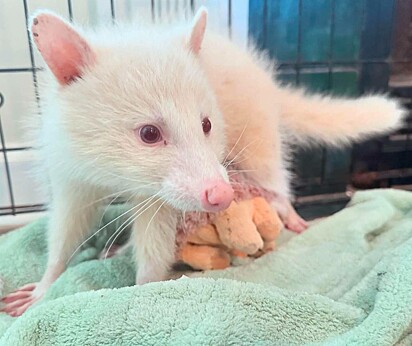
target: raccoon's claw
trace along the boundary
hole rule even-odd
[[[21,315],[32,305],[38,301],[42,297],[44,293],[35,290],[36,286],[35,282],[26,285],[4,297],[0,301],[6,305],[0,310],[0,311],[9,314],[10,316],[17,317]]]

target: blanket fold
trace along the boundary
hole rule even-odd
[[[356,193],[349,205],[342,211],[312,226],[304,234],[292,238],[277,250],[248,264],[219,271],[201,272],[176,280],[133,287],[135,271],[131,253],[127,252],[106,260],[99,260],[98,255],[111,235],[122,222],[122,218],[104,229],[82,247],[65,273],[51,287],[43,301],[16,319],[0,313],[0,345],[214,345],[412,345],[412,193],[393,190],[374,190]],[[48,221],[44,218],[16,231],[0,236],[0,279],[3,283],[3,295],[23,284],[39,280],[44,269],[46,258],[45,232]],[[123,207],[113,207],[103,219],[107,222],[121,213]]]

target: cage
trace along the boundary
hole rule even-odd
[[[38,193],[28,172],[35,158],[31,143],[25,142],[25,135],[17,125],[18,121],[28,110],[28,104],[43,97],[36,80],[45,68],[29,40],[27,25],[29,16],[36,8],[49,8],[69,19],[96,25],[103,22],[131,19],[130,14],[136,12],[155,21],[166,15],[190,16],[200,5],[206,5],[211,13],[212,25],[242,44],[246,45],[249,38],[253,39],[259,48],[267,51],[278,63],[279,77],[283,82],[305,86],[314,91],[353,96],[371,92],[385,92],[401,99],[407,108],[412,109],[412,2],[408,0],[244,0],[233,1],[139,0],[66,0],[25,0],[9,2],[2,0],[0,6],[0,149],[0,215],[26,214],[45,210],[45,197]],[[341,150],[319,147],[297,151],[294,160],[296,206],[302,215],[310,218],[333,213],[344,206],[353,190],[380,187],[412,189],[412,129],[410,117],[405,127],[398,132]]]
[[[267,50],[271,57],[278,61],[279,78],[288,83],[305,86],[310,90],[344,96],[356,96],[373,92],[388,93],[401,99],[405,106],[411,109],[412,83],[412,40],[412,2],[405,0],[363,0],[359,1],[343,0],[289,0],[267,1],[251,0],[249,14],[249,31],[259,48]],[[343,207],[354,190],[367,188],[388,187],[412,189],[411,117],[402,130],[387,136],[378,138],[341,150],[319,147],[298,151],[294,158],[295,186],[296,198],[295,205],[303,216],[312,217],[333,213]]]

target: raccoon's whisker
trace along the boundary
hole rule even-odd
[[[260,139],[255,139],[250,142],[239,151],[232,160],[227,163],[226,168],[230,165],[231,165],[234,160],[243,152],[251,145],[258,141],[263,141]]]
[[[142,181],[127,177],[126,177],[119,175],[113,173],[108,171],[105,171],[105,173],[115,177],[118,178],[125,180],[131,181],[137,183],[143,183],[147,184],[149,182],[145,181]],[[151,176],[151,177],[160,178],[160,176],[152,175]]]
[[[230,179],[232,177],[238,176],[242,174],[244,174],[246,177],[248,173],[252,172],[256,172],[258,170],[237,170],[239,171],[234,171],[228,172],[228,175],[230,183],[233,184],[235,183],[235,181]],[[241,184],[241,185],[245,185],[245,184]],[[251,185],[249,184],[247,184],[247,185]]]
[[[134,190],[136,188],[130,188],[128,189],[127,189],[109,194],[105,196],[95,200],[92,202],[84,206],[83,205],[81,209],[85,209],[84,208],[93,206],[97,203],[107,199],[110,197],[115,197],[115,199],[117,198],[123,193]]]
[[[247,169],[243,170],[231,170],[227,171],[228,173],[233,175],[234,174],[245,172],[254,172],[258,170],[255,169]]]
[[[119,193],[115,196],[115,197],[111,199],[110,203],[106,206],[102,214],[98,224],[98,227],[100,227],[103,221],[103,219],[107,211],[113,203],[114,202],[116,201],[118,197],[123,193],[121,192]]]
[[[150,225],[157,214],[166,202],[167,201],[163,201],[160,205],[156,210],[155,212],[149,221],[145,230],[145,234],[146,233]],[[157,202],[161,199],[159,199],[155,202]]]
[[[231,149],[223,161],[223,162],[227,162],[226,161],[237,145],[241,139],[244,133],[249,122],[250,118],[248,118],[248,119],[244,126],[242,131],[234,145],[233,145]],[[225,165],[225,167],[226,169],[228,165]]]
[[[142,214],[156,202],[152,203],[151,205],[147,206],[153,199],[160,195],[163,191],[163,189],[161,189],[155,194],[149,197],[140,203],[139,202],[138,206],[142,205],[138,210],[121,225],[119,227],[108,240],[105,245],[105,247],[106,247],[110,240],[115,234],[119,232],[119,233],[109,247],[105,257],[106,259],[107,253],[113,245],[115,241],[122,231],[123,230],[118,230],[129,220],[135,216],[134,220]],[[137,196],[137,192],[129,198],[126,202],[126,203],[132,198]],[[124,229],[128,227],[130,223],[124,227]],[[157,201],[161,199],[159,198],[158,197]],[[140,214],[136,216],[139,212]]]
[[[134,209],[138,208],[141,204],[145,202],[146,200],[145,201],[135,206],[133,206],[126,211],[121,214],[101,227],[95,232],[91,235],[78,246],[74,251],[70,257],[67,261],[66,264],[69,263],[72,258],[79,249],[88,241],[94,236],[96,235],[107,226],[111,224],[128,213]]]
[[[136,220],[136,214],[138,214],[140,210],[139,208],[139,210],[135,212],[119,226],[119,227],[111,236],[107,241],[103,249],[107,249],[105,253],[104,259],[107,259],[108,254],[118,237],[122,232],[124,230]],[[115,236],[113,240],[107,248],[107,245],[113,236]]]
[[[102,201],[110,197],[112,197],[117,196],[114,198],[118,198],[121,194],[131,191],[132,192],[139,190],[148,186],[158,184],[156,183],[149,183],[144,186],[138,187],[129,188],[118,192],[115,192],[100,198],[96,200],[91,203],[85,205],[80,209],[83,209],[87,207],[90,207],[96,204],[97,203]]]
[[[104,259],[106,259],[111,247],[112,247],[117,239],[123,231],[147,210],[154,205],[161,199],[159,198],[154,201],[155,202],[149,203],[157,196],[155,195],[150,198],[151,199],[130,217],[121,225],[119,227],[108,240],[106,243],[104,248],[107,248],[106,247],[112,238],[113,237],[114,237],[113,241],[109,245],[105,254]],[[150,203],[150,205],[146,205]]]
[[[254,155],[257,149],[256,149],[252,151],[247,156],[243,155],[243,158],[241,160],[237,161],[231,162],[231,165],[235,166],[240,165],[238,164],[247,160],[253,155]]]
[[[186,212],[184,209],[183,214],[183,222],[185,228],[186,225]]]
[[[106,248],[107,245],[110,241],[122,227],[122,226],[135,216],[137,214],[143,210],[147,205],[151,203],[151,201],[156,197],[155,195],[145,199],[142,203],[138,203],[141,205],[143,202],[143,205],[136,211],[123,222],[109,238],[106,243],[104,248]]]
[[[112,199],[112,200],[106,207],[103,213],[102,214],[101,218],[98,225],[100,226],[104,217],[104,216],[106,212],[110,206],[119,196],[115,197],[117,198]],[[130,200],[136,196],[137,196],[138,190],[141,190],[138,188],[136,189],[135,189],[128,199],[123,203],[126,205]]]
[[[247,186],[248,187],[255,187],[259,189],[261,188],[261,187],[255,184],[251,184],[250,182],[239,182],[230,180],[230,183],[233,185],[237,185],[241,187]]]

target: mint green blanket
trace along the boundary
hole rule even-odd
[[[0,312],[0,346],[39,345],[306,345],[412,345],[412,193],[392,190],[381,190],[357,193],[347,208],[313,226],[305,233],[289,240],[277,250],[249,264],[221,271],[210,272],[172,281],[149,284],[139,287],[133,286],[134,270],[130,254],[126,253],[107,260],[96,259],[106,240],[118,225],[114,225],[87,244],[75,258],[71,266],[50,289],[44,301],[16,320]],[[46,220],[42,219],[21,229],[0,237],[0,289],[6,294],[20,285],[38,280],[44,268],[46,257],[45,230]],[[110,218],[120,211],[112,208]]]

